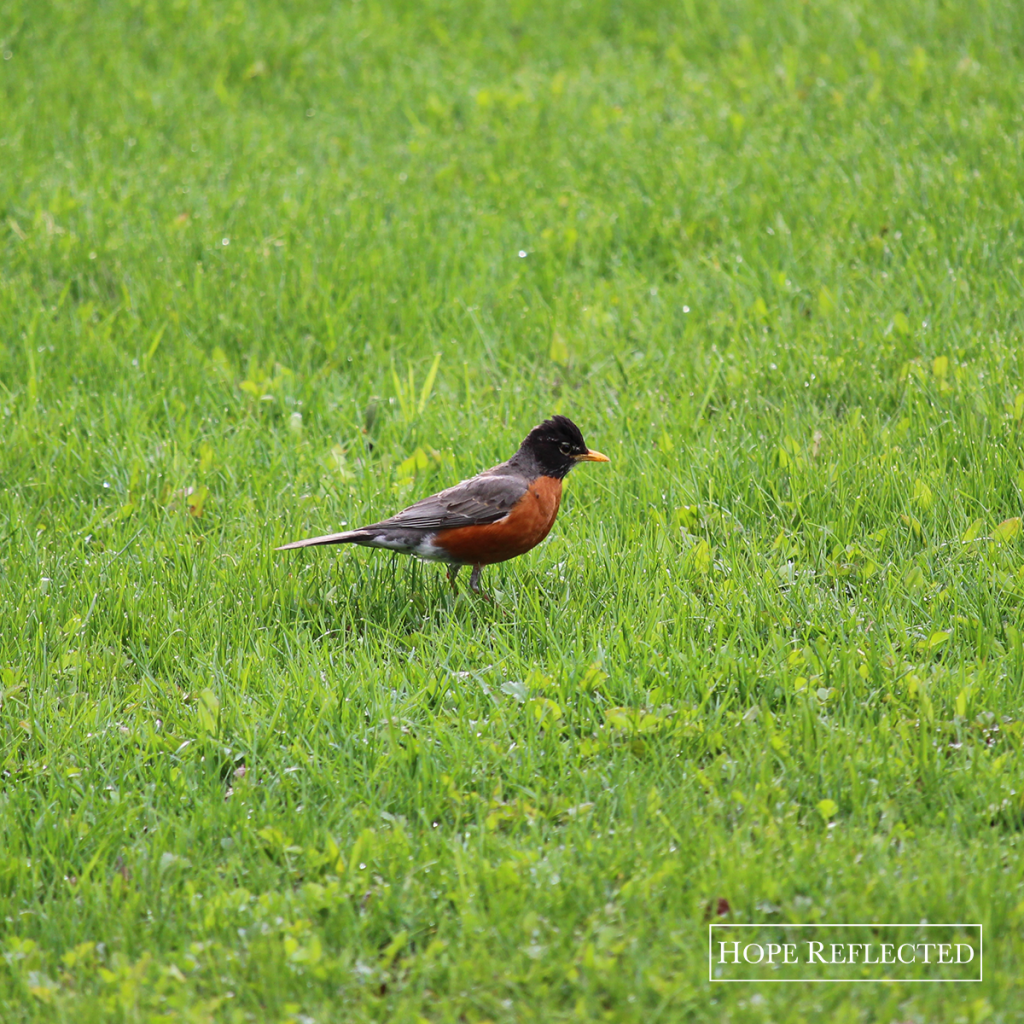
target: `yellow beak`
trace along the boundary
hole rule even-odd
[[[582,454],[573,456],[575,461],[611,462],[610,460],[606,455],[594,450],[588,450],[586,454]]]

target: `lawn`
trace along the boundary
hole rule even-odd
[[[4,0],[0,21],[0,1018],[5,1022],[722,1022],[932,1024],[1020,1021],[1024,1000],[1024,106],[1024,7],[1016,0],[591,2]],[[274,552],[289,540],[373,521],[509,456],[532,425],[561,411],[612,461],[574,470],[552,536],[533,552],[484,573],[493,604],[449,588],[442,568],[356,547]],[[719,984],[708,981],[709,923],[926,922],[984,925],[982,984]]]

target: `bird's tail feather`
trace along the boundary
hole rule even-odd
[[[274,549],[280,551],[320,545],[347,543],[359,543],[364,542],[370,537],[363,528],[334,534],[309,538],[286,544]]]

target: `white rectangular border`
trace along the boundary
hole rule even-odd
[[[922,983],[980,983],[983,979],[983,926],[979,924],[951,923],[916,923],[904,924],[879,922],[834,924],[822,923],[739,923],[711,922],[709,926],[708,954],[709,960],[709,981],[713,983],[784,983],[788,982],[849,984],[854,983],[899,983],[903,984]],[[914,979],[882,978],[867,979],[863,978],[714,978],[713,973],[713,931],[714,927],[725,928],[790,928],[813,929],[853,927],[857,928],[904,927],[923,928],[932,927],[955,928],[977,928],[979,932],[979,979],[943,978],[918,978]]]

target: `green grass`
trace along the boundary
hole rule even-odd
[[[1024,198],[1024,9],[1017,1],[570,3],[6,2],[0,15],[0,1017],[6,1021],[444,1021],[1017,1022],[1024,999],[1024,541]],[[377,518],[510,455],[531,425],[560,410],[613,462],[575,471],[553,535],[536,551],[484,574],[495,605],[450,593],[442,569],[363,549],[274,553],[275,544]],[[985,924],[983,985],[711,985],[707,979],[707,921],[941,921]]]

